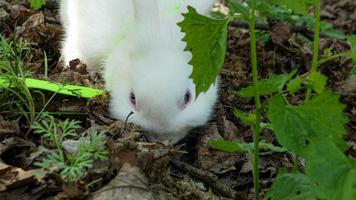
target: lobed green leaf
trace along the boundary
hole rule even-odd
[[[300,76],[297,76],[297,77],[289,81],[287,85],[287,89],[290,93],[294,93],[300,90],[302,84],[302,80]]]
[[[347,36],[347,39],[351,46],[352,56],[353,63],[356,65],[356,35],[349,35],[351,36]]]
[[[247,125],[251,125],[255,124],[255,121],[256,117],[255,113],[245,113],[236,109],[234,112],[235,117],[242,121],[242,123],[246,124]]]
[[[178,24],[181,28],[181,29],[185,34],[183,41],[187,43],[185,51],[191,51],[192,55],[192,60],[188,63],[193,66],[193,71],[190,78],[192,78],[196,86],[196,96],[203,92],[206,92],[215,81],[218,74],[224,63],[227,46],[227,30],[228,24],[231,20],[230,18],[218,20],[214,19],[198,14],[194,8],[189,6],[187,13],[183,14],[184,20]]]
[[[309,178],[303,174],[299,173],[289,173],[283,172],[278,174],[278,176],[274,179],[273,184],[266,195],[265,200],[280,200],[284,199],[293,200],[318,200],[317,195],[315,191],[315,186]]]
[[[236,0],[228,0],[227,3],[227,5],[229,9],[231,15],[240,14],[241,14],[243,19],[248,20],[250,14],[249,7],[244,6],[241,2],[239,2]]]
[[[277,75],[273,74],[269,79],[261,80],[259,81],[257,85],[259,92],[260,96],[268,95],[282,91],[286,83],[295,75],[296,71],[294,71],[289,74],[281,74]],[[253,97],[254,95],[254,85],[253,87],[252,85],[245,88],[243,88],[239,91],[237,93],[238,96],[243,97]]]
[[[327,81],[327,77],[319,72],[312,72],[307,76],[308,86],[310,86],[314,91],[318,93],[322,93],[324,91]]]
[[[303,150],[307,145],[311,138],[320,137],[325,137],[330,138],[342,149],[346,148],[343,138],[345,131],[344,125],[347,123],[347,119],[342,112],[346,106],[339,102],[339,97],[328,91],[315,97],[304,104],[299,106],[288,105],[282,95],[277,95],[271,98],[268,103],[268,117],[272,124],[273,129],[280,144],[289,149],[299,154],[301,154]]]
[[[305,159],[306,163],[306,174],[317,186],[317,191],[320,196],[320,199],[339,200],[352,200],[356,199],[356,170],[355,159],[346,157],[342,151],[328,138],[315,138],[311,140],[311,144],[303,151],[303,155]]]
[[[282,5],[286,6],[291,9],[297,14],[307,15],[308,13],[308,5],[306,1],[304,0],[298,0],[294,1],[288,0],[273,0],[272,2],[275,4],[282,6]]]

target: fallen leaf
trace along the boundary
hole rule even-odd
[[[28,20],[21,25],[21,26],[17,28],[16,35],[18,37],[25,33],[26,32],[28,32],[35,28],[36,28],[41,25],[45,22],[44,14],[42,12],[38,12],[40,13],[35,14],[28,18]]]
[[[205,170],[208,170],[215,173],[223,174],[229,171],[232,171],[236,169],[234,165],[244,160],[244,154],[236,154],[228,153],[221,151],[211,149],[208,144],[209,140],[214,139],[223,139],[218,132],[216,125],[212,125],[207,131],[207,132],[201,139],[197,148],[197,160],[200,167]]]
[[[272,22],[272,28],[270,32],[272,41],[277,44],[282,44],[282,43],[290,38],[292,33],[291,30],[291,28],[289,24],[282,22],[278,22],[274,24]]]
[[[5,164],[5,163],[0,162],[0,191],[6,191],[6,190],[30,184],[34,182],[35,181],[34,176],[33,174],[34,170],[25,171],[20,168],[13,167]]]
[[[150,187],[148,180],[145,175],[141,169],[128,163],[124,163],[121,168],[120,172],[118,174],[109,184],[93,194],[89,199],[94,200],[103,200],[101,199],[110,200],[134,200],[138,199],[142,200],[157,199],[175,199],[162,190],[157,189],[159,188],[154,189]]]
[[[0,135],[13,135],[18,134],[20,133],[19,120],[13,120],[9,121],[1,120],[0,118]]]

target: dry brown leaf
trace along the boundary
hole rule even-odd
[[[106,186],[97,192],[94,193],[89,199],[96,200],[103,200],[101,199],[110,200],[138,200],[136,199],[144,200],[155,199],[159,200],[160,199],[164,200],[169,199],[175,199],[162,190],[158,188],[153,188],[149,186],[148,180],[145,175],[141,169],[135,166],[128,163],[124,163],[121,168],[119,174]]]
[[[20,168],[13,167],[5,164],[5,163],[0,162],[0,191],[6,191],[6,190],[18,187],[32,183],[35,181],[34,176],[33,174],[34,170],[25,171]]]
[[[278,22],[274,24],[272,24],[272,29],[270,32],[272,41],[276,43],[277,44],[282,44],[282,43],[290,38],[292,33],[291,30],[291,28],[289,24],[282,22]]]
[[[346,81],[343,87],[344,91],[348,93],[356,93],[356,75],[351,75]]]
[[[33,15],[24,23],[17,29],[16,36],[18,37],[26,32],[27,32],[41,25],[45,22],[44,14],[41,12],[38,13]]]
[[[20,133],[19,120],[13,120],[9,121],[1,120],[0,118],[0,135],[9,135],[18,134]]]
[[[197,160],[200,167],[201,168],[205,170],[208,170],[215,173],[222,174],[235,169],[234,165],[239,162],[243,160],[243,156],[241,154],[237,154],[225,153],[226,152],[211,149],[208,144],[209,140],[216,139],[222,139],[217,130],[217,129],[216,125],[212,125],[207,132],[201,139],[197,148]]]

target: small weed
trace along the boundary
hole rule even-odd
[[[25,41],[21,39],[7,39],[0,35],[0,83],[7,83],[9,87],[2,87],[1,90],[3,90],[0,95],[0,107],[2,111],[16,111],[21,113],[29,122],[33,122],[35,118],[35,107],[32,95],[29,89],[25,83],[25,78],[29,77],[30,73],[26,66],[26,62],[29,56],[30,50],[30,44]]]
[[[75,182],[81,179],[86,171],[93,167],[93,162],[98,159],[101,160],[106,160],[107,158],[108,151],[105,147],[105,132],[92,132],[88,137],[80,136],[78,142],[78,146],[76,150],[73,154],[67,153],[63,150],[62,143],[67,139],[77,138],[77,130],[80,126],[78,121],[66,119],[65,121],[55,121],[54,117],[46,113],[42,113],[39,122],[35,122],[32,126],[34,133],[42,135],[48,141],[55,146],[55,149],[51,152],[40,162],[34,164],[43,168],[45,173],[49,174],[58,172],[65,182]]]

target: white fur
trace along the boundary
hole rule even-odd
[[[111,111],[114,117],[124,120],[130,112],[135,111],[129,120],[154,133],[150,136],[160,139],[170,139],[175,142],[184,137],[191,128],[205,124],[210,116],[217,98],[217,83],[210,88],[207,93],[201,94],[195,99],[195,86],[189,77],[193,69],[188,63],[191,58],[191,53],[184,51],[185,43],[181,41],[183,35],[176,23],[182,20],[181,12],[185,12],[187,4],[193,6],[202,14],[208,14],[214,0],[76,0],[61,0],[61,17],[66,32],[62,52],[66,63],[73,59],[78,58],[83,62],[87,64],[90,71],[103,71],[107,89],[111,92],[112,99],[111,104]],[[189,88],[193,93],[192,102],[183,110],[182,105],[185,92]],[[129,97],[132,90],[135,94],[137,102],[136,109],[131,105]]]

